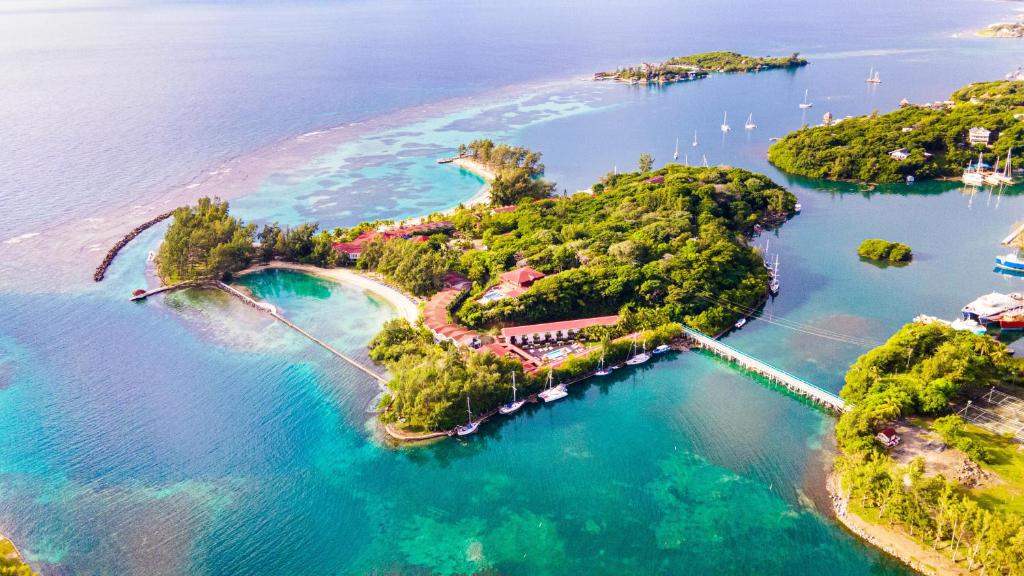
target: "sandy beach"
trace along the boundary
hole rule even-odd
[[[400,316],[414,323],[418,320],[420,313],[419,300],[412,297],[395,288],[369,276],[346,268],[323,268],[315,266],[295,263],[275,261],[264,265],[253,266],[236,274],[237,277],[269,269],[283,269],[306,273],[335,282],[357,288],[373,294],[383,300],[398,312]]]
[[[469,199],[462,204],[467,207],[490,202],[490,184],[495,178],[496,174],[492,169],[470,157],[460,157],[451,162],[453,164],[480,177],[485,180],[485,185],[475,194]],[[454,211],[454,209],[445,212],[448,213]]]
[[[849,530],[868,544],[898,559],[916,571],[931,576],[968,576],[966,564],[962,565],[955,563],[941,552],[922,545],[898,529],[870,523],[849,510],[849,499],[844,496],[838,479],[834,472],[829,474],[827,484],[836,518],[840,522]]]

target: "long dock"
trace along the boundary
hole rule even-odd
[[[842,413],[848,410],[845,401],[837,395],[776,367],[752,357],[699,331],[684,326],[684,336],[696,345],[730,361],[744,369],[762,376],[768,380],[812,401],[833,412]]]
[[[381,375],[375,372],[355,359],[339,351],[330,345],[289,320],[280,314],[272,304],[257,301],[244,293],[222,282],[218,281],[215,286],[235,297],[257,310],[265,312],[284,324],[336,356],[378,381],[381,386],[386,385],[387,380]]]

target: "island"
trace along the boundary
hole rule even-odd
[[[0,535],[0,576],[38,576],[23,560],[19,552],[12,541]]]
[[[370,344],[370,357],[387,368],[390,376],[380,418],[395,438],[417,438],[449,431],[468,420],[467,410],[477,417],[489,415],[511,398],[514,377],[520,398],[583,377],[678,340],[684,325],[709,334],[719,334],[756,309],[768,296],[770,275],[762,254],[748,244],[749,237],[782,223],[795,213],[796,198],[765,176],[734,168],[696,168],[671,164],[656,171],[642,161],[643,171],[607,174],[588,191],[565,197],[550,196],[555,186],[540,179],[540,154],[479,140],[460,150],[460,157],[494,172],[490,200],[407,222],[366,222],[349,229],[321,230],[314,223],[288,228],[266,223],[260,229],[229,215],[227,203],[209,198],[176,210],[157,258],[157,268],[165,284],[200,280],[227,281],[257,265],[286,265],[302,271],[345,267],[425,302],[421,319],[391,319]],[[515,185],[499,188],[503,175],[516,172]],[[321,274],[342,282],[344,276]]]
[[[912,259],[912,252],[910,247],[906,244],[879,239],[867,239],[862,242],[856,253],[861,257],[870,260],[887,262],[892,263],[909,263]]]
[[[1024,22],[1001,22],[992,24],[983,29],[978,32],[979,36],[998,38],[1024,38]]]
[[[642,63],[638,66],[619,68],[613,71],[598,72],[594,74],[594,80],[613,80],[631,83],[644,84],[652,83],[663,84],[704,78],[710,73],[753,72],[782,68],[794,68],[804,66],[809,62],[795,53],[787,57],[754,57],[726,51],[717,51],[674,57],[660,63]]]
[[[859,535],[926,574],[1019,574],[1024,566],[1024,453],[1020,450],[1024,363],[1012,357],[1006,346],[991,337],[953,328],[941,322],[924,320],[904,326],[881,346],[860,357],[847,372],[841,395],[851,408],[837,421],[836,437],[841,453],[836,457],[831,485],[837,518]]]
[[[768,160],[783,171],[807,177],[875,184],[961,176],[966,168],[981,159],[985,165],[994,167],[1008,156],[1011,150],[1024,148],[1024,81],[994,81],[968,85],[956,91],[946,101],[915,105],[904,100],[898,109],[889,113],[842,119],[819,126],[803,128],[788,134],[769,148]]]

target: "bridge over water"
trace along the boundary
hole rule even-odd
[[[684,327],[684,336],[692,343],[732,362],[744,369],[762,376],[768,380],[812,401],[833,412],[842,413],[848,410],[845,401],[837,395],[779,368],[748,355],[716,339],[701,332],[688,327]]]

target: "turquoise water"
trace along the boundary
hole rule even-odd
[[[1020,63],[1018,46],[952,35],[1006,16],[1002,2],[920,3],[894,14],[884,2],[862,3],[862,18],[850,23],[846,3],[739,5],[653,3],[642,8],[597,7],[587,16],[562,5],[490,6],[465,11],[457,35],[420,4],[325,3],[305,6],[261,5],[253,10],[209,4],[38,10],[5,7],[0,64],[21,79],[1,96],[12,153],[0,161],[0,214],[1,252],[19,250],[14,238],[56,220],[106,216],[161,183],[186,182],[196,172],[286,137],[452,96],[476,96],[404,115],[257,182],[232,205],[246,219],[345,225],[377,217],[402,218],[456,205],[479,190],[479,179],[433,160],[466,139],[487,136],[538,148],[560,190],[580,190],[611,169],[630,170],[643,150],[665,162],[679,137],[682,154],[766,172],[798,194],[805,210],[770,239],[782,262],[783,293],[766,308],[780,323],[757,319],[729,337],[729,343],[833,391],[863,346],[810,335],[807,326],[874,343],[920,312],[951,318],[963,303],[986,291],[1020,289],[1019,280],[990,273],[999,240],[1024,208],[1019,195],[964,194],[951,184],[918,184],[874,192],[789,178],[765,164],[768,140],[830,111],[839,116],[893,108],[901,97],[934,101],[968,81],[997,78]],[[293,332],[220,293],[185,292],[137,304],[125,301],[131,289],[153,282],[145,261],[165,228],[159,225],[128,245],[100,286],[62,267],[50,247],[31,253],[46,279],[25,288],[0,277],[0,527],[45,574],[191,574],[510,573],[789,573],[899,574],[905,571],[839,529],[823,512],[822,475],[830,454],[832,418],[703,354],[674,355],[580,388],[555,406],[534,406],[466,441],[396,449],[381,442],[368,409],[379,392],[375,383]],[[393,311],[360,292],[294,273],[276,272],[247,278],[243,284],[340,350],[363,357],[366,342]],[[621,62],[718,47],[777,54],[801,49],[813,63],[800,71],[723,76],[658,90],[572,80]],[[858,261],[855,245],[870,235],[908,242],[918,256],[907,268],[881,268]],[[60,244],[91,267],[104,248]],[[883,85],[869,89],[861,82],[869,67],[882,68]],[[723,138],[716,128],[725,110],[737,130]],[[805,115],[795,106],[807,87],[816,107]],[[760,128],[749,134],[738,128],[751,111]],[[510,83],[544,80],[540,85],[491,91]],[[635,18],[638,9],[664,18]]]

